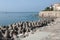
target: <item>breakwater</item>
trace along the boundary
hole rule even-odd
[[[29,22],[31,21],[21,22],[15,23],[10,25],[4,26],[0,26],[0,40],[15,40],[18,36],[19,38],[19,36],[21,33],[23,37],[24,37],[28,36],[24,34],[28,33],[27,34],[32,31],[32,32],[37,31],[34,29],[39,28],[45,26],[49,23],[54,21],[55,18],[53,17],[49,18],[51,17],[46,17],[48,18],[42,18],[41,20],[35,21],[33,21]]]

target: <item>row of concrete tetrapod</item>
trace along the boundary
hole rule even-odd
[[[0,40],[16,40],[17,37],[20,37],[18,36],[22,34],[23,37],[26,37],[25,33],[26,34],[27,32],[27,34],[32,31],[33,33],[35,29],[38,28],[45,26],[49,23],[54,21],[54,18],[43,18],[40,20],[36,21],[32,21],[20,22],[16,23],[6,26],[0,26]]]

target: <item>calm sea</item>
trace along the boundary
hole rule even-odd
[[[35,21],[39,20],[38,13],[39,12],[0,12],[0,25],[7,25],[15,23],[21,21]]]

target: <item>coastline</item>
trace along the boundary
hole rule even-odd
[[[2,35],[4,39],[11,39],[9,40],[14,39],[15,40],[16,38],[22,36],[22,38],[23,38],[29,35],[29,33],[30,31],[33,35],[34,33],[38,28],[43,27],[50,23],[54,21],[54,20],[53,16],[52,18],[46,17],[48,18],[44,18],[41,20],[36,22],[32,21],[34,22],[24,22],[16,23],[11,25],[0,27],[1,32],[0,30],[1,34]],[[5,36],[3,36],[3,35],[4,35]],[[21,36],[18,36],[19,35]]]
[[[10,1],[6,0],[1,0],[0,3],[0,40],[60,40],[60,0],[43,0],[45,1],[41,0],[8,0]]]
[[[33,35],[31,34],[30,33],[29,37],[27,37],[21,40],[60,40],[60,18],[56,18],[54,22],[52,22],[46,26],[42,27],[38,29],[37,30]]]

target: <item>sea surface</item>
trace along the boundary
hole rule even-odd
[[[15,23],[22,21],[36,21],[40,19],[38,16],[38,12],[0,12],[0,26],[3,25],[1,26],[6,25],[7,25]]]

